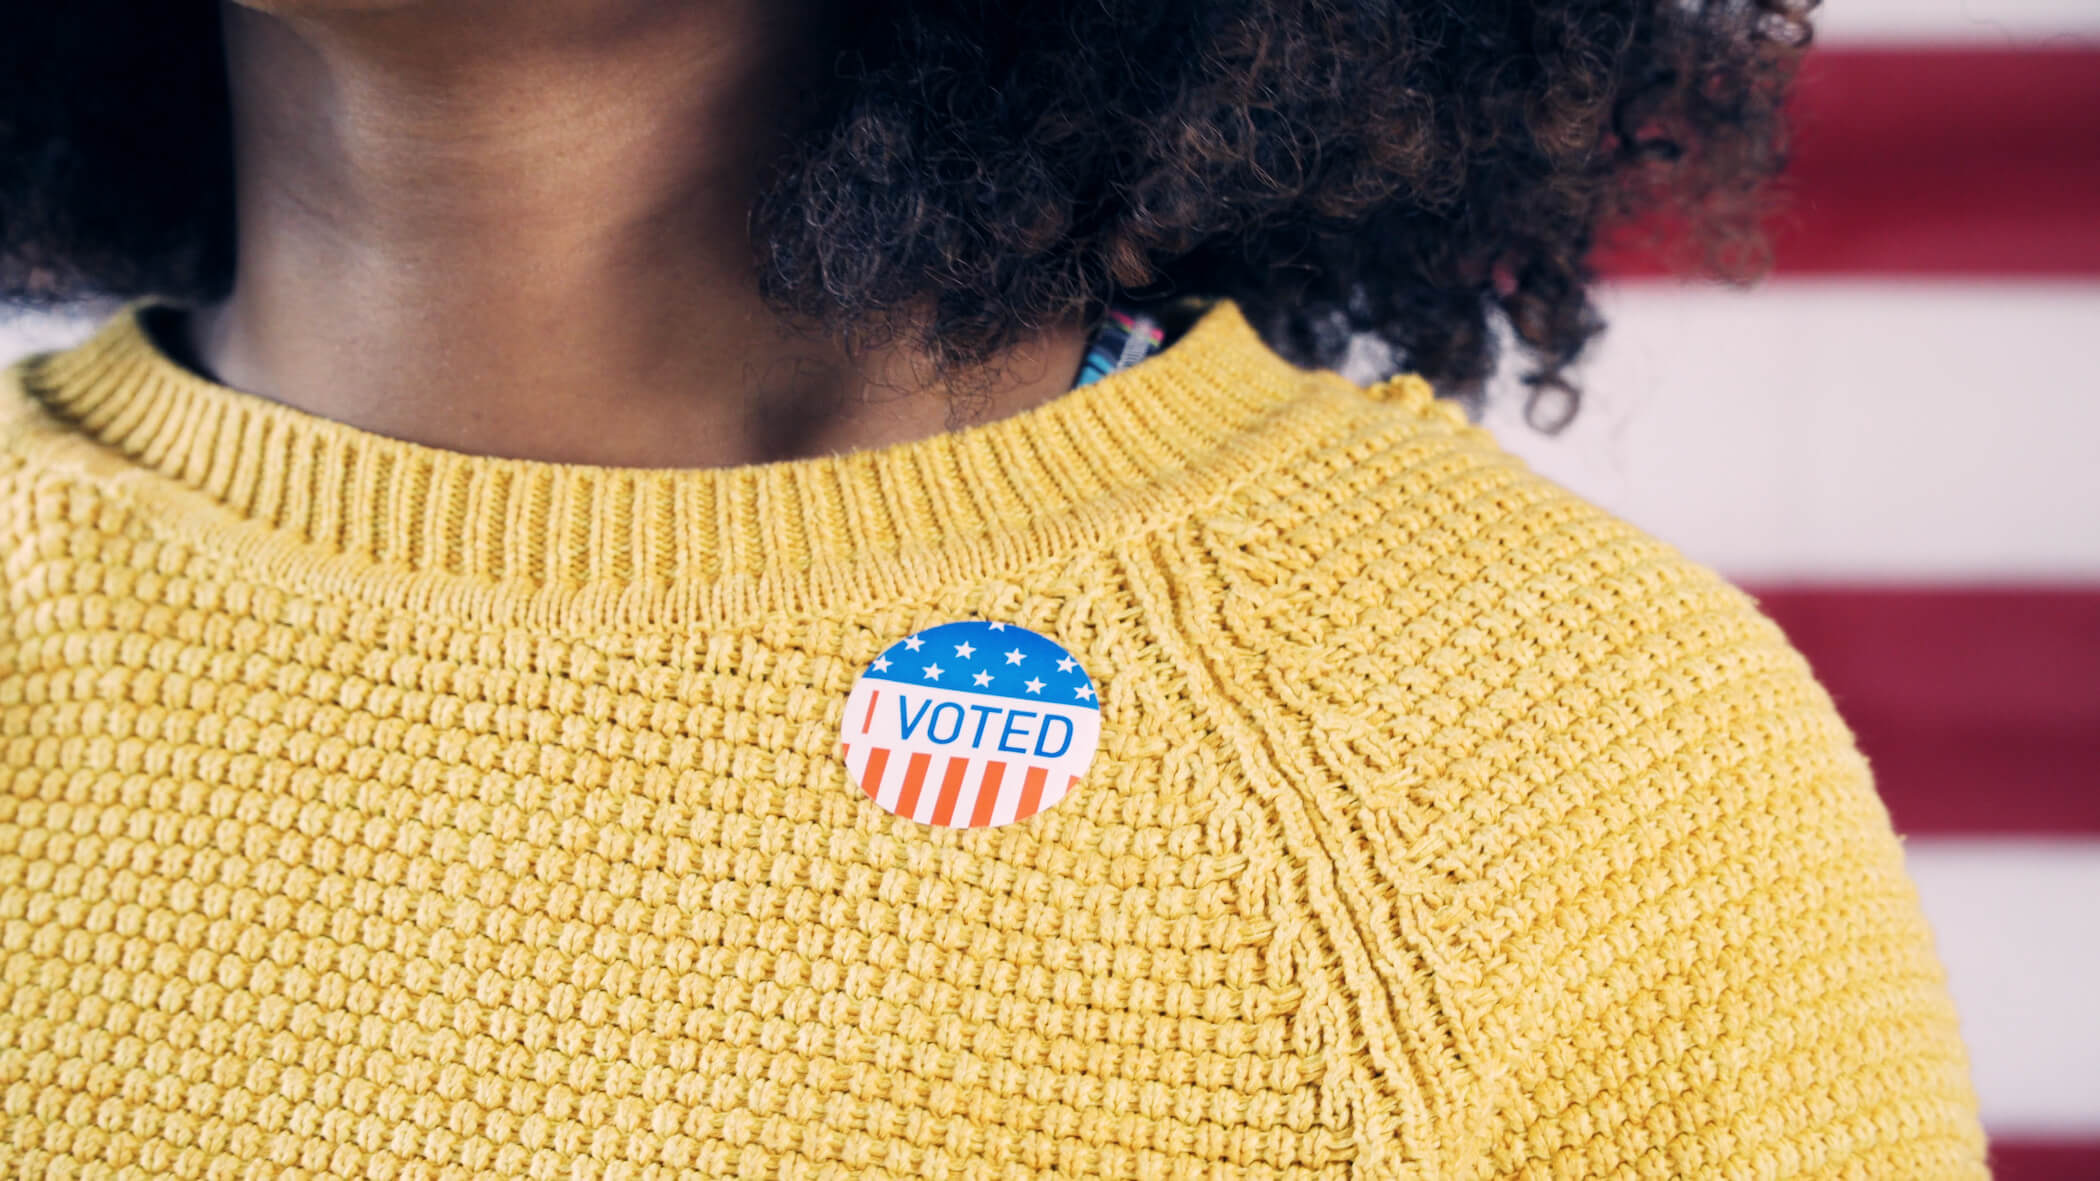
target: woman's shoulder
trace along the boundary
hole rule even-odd
[[[1598,809],[1618,827],[1639,824],[1643,805],[1664,779],[1739,818],[1786,795],[1797,816],[1829,820],[1886,853],[1895,843],[1852,734],[1804,658],[1750,595],[1676,547],[1544,477],[1414,378],[1364,390],[1342,390],[1335,378],[1336,409],[1322,441],[1193,521],[1179,552],[1203,557],[1180,581],[1183,612],[1220,686],[1272,749],[1293,748],[1297,781],[1344,789],[1352,801],[1397,809],[1403,827],[1479,824],[1540,807]]]
[[[1613,662],[1640,652],[1681,651],[1716,645],[1768,651],[1786,662],[1797,658],[1749,596],[1682,550],[1538,473],[1419,378],[1405,375],[1364,389],[1325,373],[1315,377],[1326,413],[1305,450],[1244,484],[1191,525],[1216,561],[1218,590],[1236,603],[1235,617],[1267,631],[1259,649],[1275,654],[1299,650],[1323,669],[1342,659],[1384,680],[1425,666],[1501,677],[1550,672],[1575,679],[1612,675]]]
[[[1547,855],[1542,847],[1503,847],[1512,816],[1530,841],[1555,841],[1551,827],[1578,813],[1607,818],[1594,837],[1638,846],[1644,816],[1665,790],[1703,801],[1720,829],[1778,806],[1801,822],[1845,829],[1868,857],[1894,857],[1894,838],[1853,734],[1806,659],[1755,599],[1716,569],[1537,471],[1415,377],[1357,392],[1333,377],[1334,411],[1321,442],[1191,521],[1175,553],[1200,556],[1177,580],[1181,611],[1225,700],[1269,750],[1290,750],[1288,777],[1381,812],[1402,830],[1442,832],[1481,875],[1509,855]]]
[[[1207,659],[1272,740],[1299,744],[1310,779],[1346,788],[1354,800],[1403,806],[1422,824],[1447,823],[1452,808],[1482,823],[1497,812],[1537,807],[1543,794],[1562,793],[1559,806],[1603,807],[1620,824],[1637,823],[1638,809],[1620,806],[1664,776],[1692,792],[1721,792],[1730,811],[1754,805],[1729,784],[1843,801],[1843,822],[1879,842],[1889,827],[1851,733],[1803,656],[1749,594],[1682,550],[1538,473],[1416,378],[1333,395],[1343,401],[1323,443],[1247,486],[1194,523],[1187,552],[1204,554],[1203,576],[1187,578],[1188,617],[1205,621]],[[1668,764],[1681,751],[1694,763]]]
[[[1209,579],[1189,579],[1182,614],[1203,630],[1222,729],[1235,730],[1254,784],[1273,783],[1306,873],[1333,880],[1337,937],[1371,932],[1362,987],[1397,1005],[1433,974],[1454,1047],[1486,1089],[1489,1149],[1502,1171],[1611,1172],[1653,1166],[1657,1127],[1679,1128],[1671,1159],[1708,1161],[1718,1173],[1773,1151],[1877,1176],[1983,1177],[1982,1140],[1955,1013],[1896,838],[1852,735],[1804,659],[1750,596],[1675,548],[1539,475],[1415,381],[1366,396],[1301,463],[1278,469],[1192,529]],[[1734,1130],[1704,1113],[1744,1112]]]

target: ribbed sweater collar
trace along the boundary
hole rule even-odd
[[[246,524],[248,557],[276,567],[347,554],[399,573],[538,586],[613,583],[715,594],[725,581],[811,591],[811,581],[865,580],[874,567],[952,563],[995,552],[1009,559],[1065,551],[1242,471],[1272,463],[1300,432],[1275,421],[1316,388],[1329,388],[1268,350],[1233,303],[1217,303],[1159,356],[1014,416],[917,441],[843,456],[721,468],[631,468],[537,461],[467,454],[379,435],[205,380],[164,353],[140,320],[152,299],[129,303],[79,346],[33,358],[22,367],[23,387],[85,444],[118,455],[169,496]]]

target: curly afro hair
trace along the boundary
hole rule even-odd
[[[951,368],[989,359],[1038,326],[1121,298],[1224,297],[1237,301],[1275,350],[1303,365],[1337,366],[1356,339],[1450,394],[1473,400],[1494,368],[1501,329],[1528,352],[1533,419],[1543,399],[1562,422],[1575,405],[1565,371],[1602,326],[1590,298],[1597,247],[1615,230],[1663,221],[1687,230],[1688,259],[1731,280],[1759,271],[1758,207],[1784,157],[1783,98],[1808,37],[1808,0],[1048,0],[859,0],[837,8],[835,65],[752,211],[764,293],[780,309],[852,336],[903,329]],[[154,293],[194,302],[223,298],[233,279],[233,219],[229,123],[216,6],[203,0],[18,5],[0,49],[0,297],[29,305]]]

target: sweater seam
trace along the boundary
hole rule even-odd
[[[1279,796],[1294,796],[1307,813],[1315,804],[1309,791],[1291,786],[1273,754],[1270,729],[1229,704],[1230,695],[1204,644],[1187,634],[1199,605],[1158,594],[1142,565],[1169,565],[1155,552],[1148,562],[1125,549],[1114,555],[1152,635],[1185,639],[1166,655],[1191,689],[1199,714],[1225,736],[1244,784],[1274,783],[1273,793],[1252,790],[1273,837],[1288,854],[1325,864],[1337,897],[1325,904],[1299,891],[1314,919],[1322,975],[1350,1010],[1351,1026],[1332,1032],[1365,1034],[1364,1012],[1381,1008],[1404,1039],[1411,1017],[1427,1017],[1441,1042],[1458,1049],[1457,1023],[1441,997],[1457,982],[1443,978],[1436,965],[1451,958],[1425,931],[1396,936],[1403,947],[1436,949],[1432,956],[1414,955],[1418,966],[1435,979],[1417,999],[1395,993],[1371,959],[1381,946],[1392,942],[1346,894],[1348,874],[1331,842],[1347,835],[1320,836],[1321,822],[1307,814],[1299,822],[1316,830],[1294,841]],[[1360,1060],[1352,1064],[1360,1077],[1368,1076],[1380,1111],[1392,1125],[1410,1124],[1407,1146],[1424,1154],[1419,1161],[1393,1161],[1386,1146],[1362,1144],[1362,1133],[1378,1129],[1358,1127],[1358,1165],[1376,1169],[1365,1176],[1426,1181],[1465,1174],[1462,1162],[1478,1157],[1477,1143],[1455,1144],[1439,1135],[1458,1125],[1469,1138],[1483,1122],[1442,1119],[1476,1100],[1459,1079],[1444,1079],[1403,1042],[1393,1044],[1391,1070],[1406,1081],[1385,1077],[1387,1068]],[[1368,985],[1353,984],[1344,946],[1358,944],[1365,958],[1354,974],[1374,977]],[[1413,1091],[1422,1107],[1415,1122],[1407,1119],[1404,1089]],[[1348,1046],[1334,1043],[1329,1052],[1348,1053]],[[1382,996],[1366,996],[1367,986]]]

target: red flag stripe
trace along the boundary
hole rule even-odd
[[[1905,833],[1975,836],[2100,834],[2100,641],[2100,587],[2030,588],[1906,588],[1776,588],[1755,592],[1761,604],[1805,654],[1857,736],[1897,828]]]
[[[881,790],[884,772],[890,752],[888,747],[876,746],[870,749],[868,761],[862,775],[861,786],[864,793],[871,799],[878,799]]]
[[[897,815],[911,818],[915,814],[923,781],[932,756],[925,752],[916,752],[910,756],[903,784],[894,810]]]
[[[1039,765],[1029,767],[1025,777],[1015,815],[1016,820],[1024,819],[1032,816],[1039,810],[1044,786],[1047,776],[1047,768]]]
[[[2092,1181],[2100,1176],[2100,1141],[2040,1141],[2016,1140],[1994,1140],[1990,1149],[1990,1162],[1995,1181]]]
[[[931,819],[932,824],[945,826],[950,824],[967,774],[972,765],[972,761],[965,758],[950,758]]]
[[[999,789],[1006,767],[1005,762],[993,760],[987,763],[970,823],[972,827],[983,827],[990,824],[999,796]]]
[[[1921,47],[1813,50],[1803,64],[1792,107],[1792,158],[1781,190],[1787,203],[1771,222],[1776,269],[1796,274],[2086,277],[2100,274],[2100,46],[2088,44],[2021,48]],[[1610,274],[1651,274],[1660,270],[1656,256],[1623,250],[1602,260]]]

